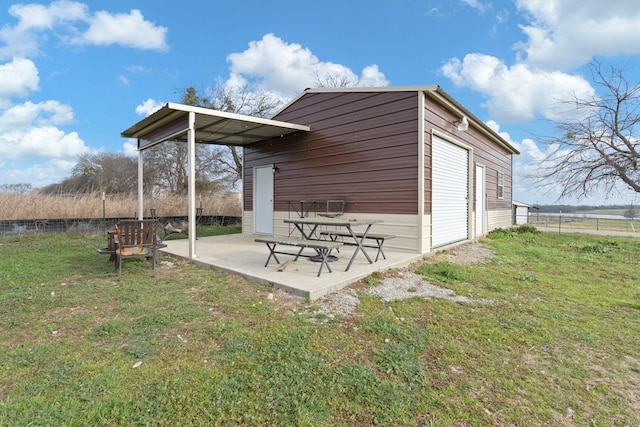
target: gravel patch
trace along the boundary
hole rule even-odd
[[[368,294],[381,297],[382,301],[387,302],[417,297],[446,299],[454,302],[477,303],[486,303],[486,301],[457,295],[452,290],[431,284],[425,281],[423,277],[407,270],[400,272],[398,276],[384,279],[380,285],[371,288],[366,291]]]
[[[371,295],[380,297],[384,302],[420,297],[425,298],[438,298],[461,303],[482,304],[492,303],[492,301],[481,299],[476,299],[458,295],[452,290],[428,283],[423,277],[407,269],[399,269],[394,275],[382,279],[380,285],[364,288],[364,292]],[[353,314],[360,303],[354,289],[346,289],[329,295],[310,306],[303,312],[315,314],[314,321],[327,321],[340,316],[348,316]],[[450,262],[463,265],[488,262],[495,256],[490,249],[478,243],[470,243],[452,249],[446,252],[446,259]]]
[[[315,316],[311,319],[316,322],[325,323],[338,317],[348,316],[354,313],[360,303],[359,299],[352,290],[348,290],[344,291],[340,291],[325,298],[312,305],[301,313],[311,313]]]
[[[479,263],[486,263],[491,261],[494,255],[493,251],[489,248],[479,243],[470,243],[451,249],[447,254],[447,260],[452,263],[462,265],[469,265]]]

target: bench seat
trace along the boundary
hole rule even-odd
[[[276,258],[276,254],[290,255],[295,257],[294,262],[301,256],[310,257],[319,255],[321,259],[320,267],[317,276],[319,277],[325,264],[330,273],[332,271],[327,261],[331,251],[338,248],[344,244],[343,242],[326,240],[308,240],[285,236],[266,236],[255,238],[255,242],[265,243],[269,249],[270,253],[265,266],[267,267],[272,257],[277,263],[281,262]],[[297,253],[276,251],[278,245],[290,246],[300,248]],[[314,255],[303,255],[302,251],[307,248],[316,250]]]
[[[382,255],[384,260],[386,257],[383,250],[383,245],[385,241],[396,237],[396,235],[375,233],[367,233],[365,240],[375,240],[375,245],[371,244],[362,244],[365,247],[378,249],[375,261],[378,261],[379,256]],[[332,242],[339,241],[339,238],[347,237],[352,238],[353,236],[347,231],[335,230],[337,231],[324,231],[319,234],[322,236],[328,236]],[[341,240],[344,245],[351,246],[357,246],[356,242],[347,241]],[[357,238],[362,239],[365,233],[354,233]]]

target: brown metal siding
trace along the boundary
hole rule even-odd
[[[506,149],[492,142],[484,135],[471,126],[464,133],[453,129],[453,122],[460,118],[439,107],[432,99],[426,96],[425,109],[425,211],[426,215],[431,213],[431,129],[437,129],[455,140],[459,141],[473,148],[474,162],[473,167],[477,163],[485,165],[485,189],[487,196],[487,210],[498,210],[511,209],[512,187],[512,156]],[[504,173],[504,199],[497,199],[497,171]],[[471,192],[474,198],[473,209],[475,209],[475,185]]]
[[[417,166],[418,116],[418,100],[416,92],[374,92],[370,93],[307,93],[274,119],[311,126],[311,132],[253,144],[244,149],[244,162],[245,210],[253,210],[253,167],[273,163],[277,168],[274,182],[275,210],[287,211],[289,201],[310,200],[345,199],[345,210],[351,213],[368,212],[398,214],[418,214],[418,170]]]
[[[145,139],[138,139],[138,148],[141,149],[145,147],[179,132],[183,132],[189,128],[188,115],[177,118],[159,127],[146,135],[145,134]]]

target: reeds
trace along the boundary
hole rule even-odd
[[[0,194],[0,220],[73,219],[82,218],[118,218],[137,217],[138,202],[135,195],[106,195],[103,203],[102,193],[56,195],[34,194],[25,195],[7,194]],[[241,216],[241,195],[237,193],[220,193],[222,194],[197,197],[195,206],[202,209],[202,215]],[[188,216],[188,200],[186,196],[144,197],[144,217],[150,216],[153,208],[157,217]]]

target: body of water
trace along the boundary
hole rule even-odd
[[[539,213],[541,214],[534,213],[530,213],[530,217],[535,217],[539,215],[541,217],[549,216],[550,217],[559,217],[557,216],[576,218],[599,219],[629,220],[632,218],[627,218],[622,215],[591,214],[567,213]]]

